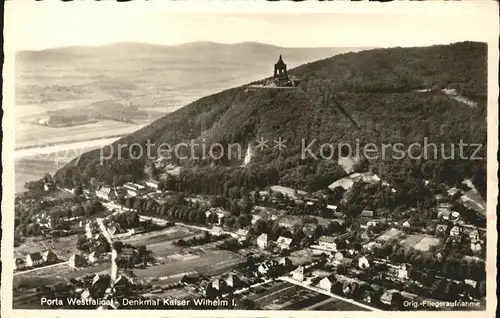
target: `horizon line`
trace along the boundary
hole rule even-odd
[[[317,49],[340,48],[351,48],[355,49],[358,48],[381,49],[395,48],[400,47],[410,48],[415,47],[429,47],[439,45],[450,45],[458,43],[470,42],[483,43],[487,43],[482,41],[467,40],[444,43],[436,43],[424,45],[396,46],[372,46],[368,45],[364,46],[351,46],[347,45],[331,46],[282,46],[256,41],[226,42],[220,42],[204,40],[198,41],[183,42],[175,44],[167,44],[133,41],[121,41],[98,44],[91,44],[73,45],[49,47],[41,49],[27,49],[17,50],[16,53],[23,52],[42,52],[52,50],[74,48],[83,47],[96,48],[127,44],[145,45],[163,47],[177,47],[185,45],[200,44],[228,45],[233,45],[252,44],[268,46],[285,49]]]

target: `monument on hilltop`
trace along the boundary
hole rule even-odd
[[[284,62],[281,55],[280,54],[278,62],[274,65],[274,77],[273,77],[275,81],[278,86],[282,86],[286,84],[289,80],[289,79],[287,71],[287,66]]]

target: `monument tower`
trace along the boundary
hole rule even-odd
[[[289,80],[287,70],[287,66],[284,62],[281,55],[280,54],[278,62],[275,64],[274,69],[274,79],[277,83],[279,85],[283,85]]]

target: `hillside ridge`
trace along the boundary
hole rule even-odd
[[[156,144],[185,142],[199,139],[202,134],[211,142],[226,144],[237,143],[246,147],[260,137],[271,139],[281,137],[287,140],[287,149],[281,153],[268,149],[257,154],[246,170],[266,171],[272,168],[277,170],[278,177],[268,179],[305,189],[313,178],[321,177],[327,182],[334,180],[339,166],[332,162],[332,170],[323,176],[322,161],[300,158],[301,142],[314,140],[324,143],[358,143],[381,142],[409,144],[430,137],[435,142],[449,145],[464,140],[486,144],[486,43],[462,42],[449,45],[437,45],[429,47],[377,49],[352,53],[345,53],[299,66],[290,70],[290,74],[301,79],[301,83],[295,90],[268,90],[246,91],[246,84],[204,97],[115,142],[112,146],[116,150],[119,144],[130,145],[134,143],[145,145],[147,141]],[[90,174],[109,183],[113,181],[104,168],[114,167],[109,171],[137,171],[119,179],[139,179],[144,177],[142,168],[147,160],[112,159],[105,162],[103,166],[94,167],[101,151],[97,150],[83,155],[75,167],[72,162],[56,174],[63,179],[82,171],[99,170]],[[417,163],[408,160],[398,161],[384,159],[385,174],[396,183],[414,164],[423,165],[427,160],[421,160]],[[452,89],[478,103],[478,107],[473,109],[443,94],[441,89]],[[471,176],[484,162],[463,162],[464,175]],[[200,160],[179,161],[174,159],[174,164],[205,166]],[[437,160],[440,169],[454,169],[458,164]],[[218,166],[234,167],[233,161],[221,160]],[[452,183],[454,178],[445,173],[444,179]],[[402,173],[400,164],[405,166]]]

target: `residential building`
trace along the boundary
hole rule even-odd
[[[224,234],[225,233],[223,229],[221,227],[215,226],[211,229],[210,234],[216,236],[220,236]]]
[[[446,234],[448,229],[448,226],[444,224],[438,224],[436,227],[436,235],[440,236]]]
[[[91,252],[88,256],[88,261],[90,264],[94,264],[99,258],[100,257],[100,253],[98,251],[95,251]]]
[[[331,292],[335,282],[335,279],[333,275],[332,275],[328,277],[324,277],[323,280],[322,278],[318,284],[318,287],[326,291]]]
[[[302,224],[302,219],[299,217],[291,215],[286,215],[279,218],[278,223],[279,226],[284,227],[289,229],[293,229],[296,225],[301,224]]]
[[[265,249],[268,247],[268,238],[267,234],[263,233],[257,239],[257,244],[260,248]]]
[[[223,209],[219,207],[215,207],[217,208],[210,208],[205,214],[208,221],[210,221],[209,218],[212,215],[216,215],[217,217],[215,222],[208,222],[211,223],[215,223],[220,226],[221,225],[223,224],[224,220],[228,215],[229,217],[229,213]]]
[[[249,236],[249,231],[244,229],[238,229],[235,234],[237,235],[238,241],[242,242],[247,240]]]
[[[398,292],[394,288],[383,293],[381,297],[380,296],[380,300],[383,304],[387,305],[391,305],[392,301],[392,296],[394,292]]]
[[[290,249],[290,245],[293,239],[281,236],[277,239],[276,243],[281,250],[285,250]]]
[[[128,182],[123,185],[123,189],[128,193],[128,195],[133,197],[138,196],[144,193],[146,189],[145,186],[138,184],[130,182]]]
[[[116,187],[115,188],[104,186],[99,187],[95,192],[97,197],[106,201],[115,201],[120,197],[124,197],[128,194],[122,189],[124,188]]]
[[[401,279],[409,279],[409,266],[406,264],[402,264],[398,269],[398,278]]]
[[[321,236],[318,241],[320,248],[330,251],[334,251],[333,252],[337,251],[337,247],[336,245],[335,238],[334,238],[330,236]]]
[[[69,259],[69,260],[68,264],[70,268],[77,269],[75,268],[81,267],[85,265],[85,260],[83,256],[79,254],[73,254]]]
[[[479,239],[479,234],[478,230],[475,229],[469,233],[469,237],[471,242],[474,241],[478,241]]]
[[[293,265],[293,263],[289,258],[285,257],[283,258],[281,258],[278,263],[280,266],[289,267]]]
[[[80,296],[80,297],[82,300],[91,299],[91,294],[88,288],[86,288],[82,293]]]
[[[451,220],[457,221],[456,220],[460,219],[460,213],[455,211],[452,211],[451,214]]]
[[[41,253],[39,252],[34,252],[36,253],[31,253],[27,255],[26,254],[25,264],[26,262],[26,267],[32,267],[40,265],[44,263],[44,260]]]
[[[447,203],[440,203],[437,207],[438,214],[438,218],[444,219],[445,220],[449,220],[451,216],[451,204]]]
[[[157,190],[159,188],[160,184],[160,182],[155,180],[147,180],[145,183],[147,187]]]
[[[477,281],[469,279],[465,279],[464,282],[465,284],[469,285],[474,288],[478,287],[477,286]]]
[[[25,268],[26,266],[26,264],[25,259],[19,258],[15,258],[13,263],[14,265],[14,270],[20,270]]]
[[[116,226],[114,224],[110,225],[107,229],[108,233],[112,236],[116,234],[118,234],[118,230]]]
[[[370,262],[368,256],[363,256],[358,259],[358,267],[362,269],[366,269],[370,267]]]
[[[374,216],[374,211],[372,210],[363,210],[361,213],[361,217],[363,217],[370,218]]]
[[[337,205],[327,205],[326,208],[333,211],[336,211],[338,207]]]
[[[51,250],[47,250],[42,253],[42,256],[44,263],[50,264],[54,263],[58,261],[58,258],[56,254]]]
[[[458,226],[454,226],[450,231],[450,235],[452,236],[456,236],[457,237],[461,235],[461,228]]]
[[[471,241],[470,245],[471,249],[472,252],[477,253],[481,251],[482,249],[482,242],[478,240],[479,241]]]
[[[295,270],[291,272],[292,276],[293,279],[299,281],[303,281],[304,279],[304,267],[302,266],[300,266],[295,269]]]
[[[268,272],[270,268],[270,264],[266,262],[259,264],[257,271],[258,269],[258,273],[260,273],[262,275],[266,275]]]
[[[234,289],[241,287],[242,283],[241,279],[237,276],[234,274],[230,274],[226,280],[225,281],[227,286],[228,286]]]

